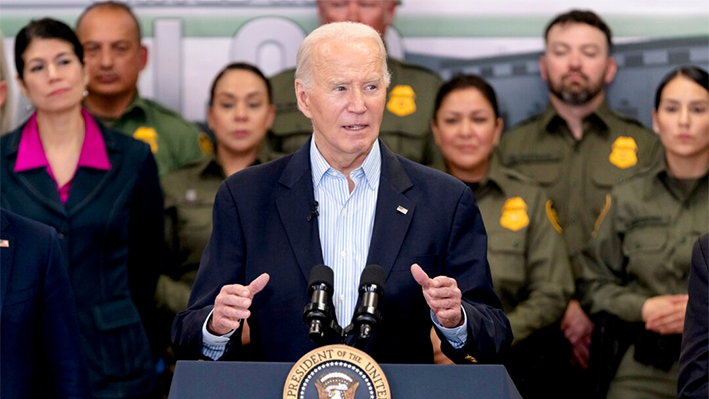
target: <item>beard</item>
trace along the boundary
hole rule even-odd
[[[551,93],[567,105],[576,106],[585,105],[593,99],[604,90],[605,85],[602,77],[596,81],[591,81],[588,76],[579,72],[583,79],[583,83],[573,83],[569,84],[565,82],[568,74],[562,76],[561,81],[553,81],[549,80],[548,86]]]

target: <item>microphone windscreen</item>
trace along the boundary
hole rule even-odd
[[[386,277],[385,273],[382,267],[378,265],[374,264],[370,264],[365,267],[362,273],[360,280],[360,287],[366,285],[370,285],[374,284],[381,289],[381,294],[384,295],[384,285]]]
[[[309,286],[312,286],[316,284],[326,284],[330,290],[333,288],[334,282],[334,277],[333,270],[327,266],[320,264],[322,265],[317,265],[312,268],[310,273]]]

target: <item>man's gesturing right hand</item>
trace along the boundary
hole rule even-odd
[[[255,279],[247,286],[236,284],[223,286],[219,294],[215,299],[214,310],[207,326],[208,331],[212,334],[219,336],[224,335],[239,328],[241,321],[249,317],[251,312],[248,310],[252,302],[253,297],[263,289],[269,281],[270,277],[266,272]]]

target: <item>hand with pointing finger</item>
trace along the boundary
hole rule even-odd
[[[236,284],[223,286],[215,301],[214,310],[207,326],[208,331],[212,334],[220,336],[228,333],[239,328],[241,324],[240,320],[246,320],[251,314],[249,310],[253,297],[263,289],[269,281],[270,277],[266,272],[255,279],[247,286]]]
[[[428,305],[436,316],[441,325],[447,328],[454,328],[462,325],[464,320],[461,305],[462,294],[455,279],[444,276],[439,276],[431,279],[421,267],[417,264],[413,264],[411,267],[412,274],[417,283],[422,287],[424,296]]]

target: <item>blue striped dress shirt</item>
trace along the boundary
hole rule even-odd
[[[378,140],[374,145],[360,167],[350,172],[350,179],[356,184],[351,194],[347,177],[330,166],[316,147],[315,140],[311,140],[310,152],[314,197],[318,204],[319,213],[318,220],[319,235],[324,263],[334,270],[334,284],[333,303],[338,322],[344,328],[350,323],[357,303],[360,276],[366,264],[373,228],[381,168],[381,155]]]

